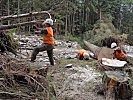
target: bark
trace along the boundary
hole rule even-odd
[[[99,19],[102,20],[102,12],[100,7],[99,12]]]
[[[68,27],[67,29],[68,23],[68,16],[66,14],[66,19],[65,24],[66,22],[65,27],[65,35],[67,35],[67,31]]]
[[[83,43],[84,41],[84,43],[91,52],[95,53],[96,49],[97,50],[101,48],[93,44],[91,44],[91,43],[84,40]]]
[[[122,73],[115,71],[105,71],[104,75],[103,76],[103,81],[102,79],[103,83],[104,91],[106,98],[106,100],[115,100],[122,99],[120,100],[130,99],[132,94],[131,89],[131,88],[128,81],[130,80],[128,80],[129,78],[127,76]]]
[[[103,58],[107,58],[112,59],[113,58],[113,54],[114,50],[110,48],[104,47],[99,47],[93,44],[91,44],[91,43],[84,40],[84,43],[91,52],[93,52],[96,58],[96,59],[101,60]]]

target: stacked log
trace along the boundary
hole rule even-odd
[[[9,25],[2,25],[0,26],[0,30],[5,30],[15,28],[22,26],[26,26],[36,24],[37,23],[38,24],[42,24],[42,23],[44,20],[41,20],[37,21],[33,20],[33,17],[41,16],[44,17],[44,19],[46,18],[43,16],[46,16],[47,13],[48,18],[51,18],[51,16],[49,12],[50,11],[42,11],[40,12],[33,12],[22,14],[16,15],[12,15],[0,17],[0,22],[9,21],[15,20],[19,19],[19,20],[23,18],[31,18],[31,21],[28,20],[28,22],[23,22]]]
[[[36,21],[32,21],[20,23],[16,24],[8,25],[2,25],[0,26],[0,30],[4,30],[16,28],[22,26],[20,27],[24,26],[33,25],[37,23],[38,24],[43,24],[41,23],[45,20],[38,20]]]
[[[32,12],[18,15],[14,15],[4,16],[0,18],[0,21],[15,20],[21,18],[31,17],[36,16],[41,16],[47,14],[48,14],[48,15],[51,19],[51,16],[49,12],[50,11],[42,11],[40,12]]]

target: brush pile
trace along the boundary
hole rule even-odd
[[[17,50],[18,46],[18,42],[14,40],[16,39],[13,38],[13,35],[10,33],[5,33],[4,31],[0,31],[0,52],[5,52],[6,51],[11,52],[16,55]]]
[[[10,57],[6,55],[1,55],[0,53],[0,99],[20,99],[24,100],[39,99],[39,100],[41,99],[50,100],[50,97],[54,97],[55,93],[50,92],[51,90],[46,78],[46,75],[48,68],[42,68],[37,70],[33,70],[31,71],[27,64],[25,62],[16,60],[17,59],[10,58]]]

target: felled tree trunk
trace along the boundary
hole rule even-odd
[[[106,99],[107,100],[116,100],[120,99],[123,100],[131,98],[132,94],[132,91],[128,81],[129,78],[125,75],[122,73],[115,71],[105,71],[104,75],[103,76],[103,81],[102,79],[103,83],[104,92]]]
[[[101,48],[89,42],[84,40],[83,43],[84,41],[84,43],[90,51],[94,53],[94,52],[99,49]]]
[[[113,49],[112,49],[105,47],[99,47],[89,42],[84,40],[84,43],[90,51],[94,53],[96,59],[101,60],[103,58],[107,58],[112,59],[113,57],[113,51],[114,53]]]

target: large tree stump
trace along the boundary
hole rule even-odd
[[[128,99],[132,97],[132,92],[131,88],[129,84],[129,78],[124,74],[120,72],[116,71],[105,71],[104,75],[103,76],[103,80],[102,80],[103,82],[104,92],[106,99],[107,100],[119,100],[117,99],[123,100]]]

